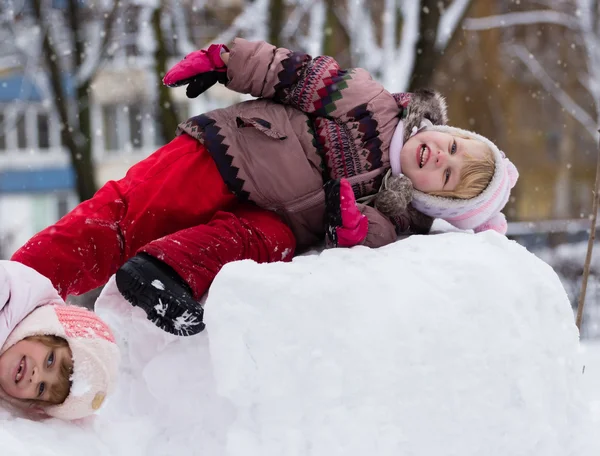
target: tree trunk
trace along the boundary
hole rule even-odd
[[[269,42],[277,47],[281,47],[280,37],[284,22],[285,7],[284,0],[271,0],[271,5],[269,11],[269,17],[268,21],[269,31]]]
[[[75,158],[77,165],[73,164],[76,171],[78,195],[81,201],[86,200],[92,197],[97,189],[95,173],[95,168],[92,151],[92,144],[91,119],[89,106],[91,102],[89,85],[84,85],[77,88],[77,105],[79,125],[79,135],[78,154]]]
[[[415,63],[411,79],[409,85],[409,93],[421,88],[426,88],[430,86],[435,67],[441,56],[441,54],[435,47],[438,26],[441,15],[437,0],[422,0],[421,9],[419,15],[419,36],[416,47],[417,51]]]
[[[334,0],[326,0],[326,18],[323,50],[323,54],[330,56],[336,59],[342,68],[347,68],[352,66],[349,49],[350,39],[347,32],[337,16],[335,10],[336,4],[341,2]]]
[[[168,53],[166,47],[163,31],[161,25],[161,15],[163,11],[163,4],[161,1],[161,5],[154,10],[152,17],[152,26],[156,38],[155,65],[155,73],[157,78],[159,111],[159,119],[158,124],[160,125],[162,138],[165,143],[173,139],[179,122],[176,114],[172,96],[172,90],[167,87],[161,82],[166,72]]]
[[[33,0],[32,5],[36,19],[42,30],[46,30],[42,44],[44,58],[50,74],[50,83],[54,96],[54,103],[62,125],[61,132],[62,142],[69,152],[73,168],[75,173],[76,189],[80,201],[91,198],[96,190],[93,160],[91,156],[89,113],[89,92],[87,87],[78,88],[77,95],[78,125],[73,125],[69,114],[70,102],[63,85],[63,78],[66,73],[60,66],[60,59],[51,41],[49,24],[45,23],[44,17],[42,13],[41,0]],[[74,43],[78,38],[78,30],[72,30]],[[85,126],[84,132],[80,127]],[[77,25],[77,18],[73,20]]]

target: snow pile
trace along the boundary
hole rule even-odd
[[[553,269],[521,247],[499,235],[489,232],[476,235],[455,233],[410,238],[377,250],[362,248],[330,250],[319,255],[296,258],[292,264],[259,265],[248,261],[228,265],[217,278],[206,301],[206,332],[192,338],[177,339],[159,331],[119,298],[112,281],[98,300],[97,311],[113,325],[123,349],[124,361],[119,389],[98,417],[74,425],[52,421],[41,424],[0,417],[0,438],[4,454],[67,455],[101,455],[155,456],[177,454],[206,455],[386,455],[390,454],[486,456],[585,456],[597,453],[598,445],[582,379],[578,337],[568,299]]]
[[[582,353],[585,367],[583,376],[584,382],[584,386],[587,391],[587,397],[590,402],[590,406],[592,411],[594,421],[598,424],[600,424],[600,345],[600,341],[597,340],[593,341],[586,341],[582,346]]]

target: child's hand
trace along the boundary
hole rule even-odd
[[[347,180],[343,178],[342,179],[328,181],[325,185],[328,229],[327,230],[328,240],[331,245],[335,247],[350,247],[361,244],[366,238],[368,231],[368,220],[366,216],[361,213],[357,206],[352,188]]]
[[[176,87],[184,85],[188,85],[186,92],[187,98],[194,98],[201,94],[217,82],[226,83],[227,79],[226,73],[227,69],[225,61],[229,58],[228,49],[225,45],[217,44],[213,44],[207,49],[192,52],[168,71],[163,79],[163,83],[169,87]]]

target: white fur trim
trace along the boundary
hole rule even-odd
[[[395,176],[399,175],[401,171],[400,153],[403,146],[403,142],[404,124],[403,120],[400,120],[394,132],[390,145],[390,165],[392,170],[392,174]]]

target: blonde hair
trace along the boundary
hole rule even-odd
[[[71,388],[72,383],[70,379],[73,371],[73,363],[71,357],[62,357],[59,369],[58,382],[52,385],[49,390],[49,401],[33,400],[29,402],[33,404],[44,405],[52,404],[55,405],[62,404],[67,398]],[[38,335],[25,338],[25,340],[38,342],[52,349],[67,348],[70,354],[70,349],[67,341],[60,337],[52,335]]]
[[[461,199],[470,199],[479,195],[487,188],[491,181],[495,171],[495,163],[493,154],[489,147],[484,143],[476,139],[470,138],[467,135],[457,135],[464,139],[477,141],[484,146],[485,150],[483,158],[477,159],[466,153],[461,173],[460,180],[457,186],[454,190],[448,191],[430,192],[431,195]]]

